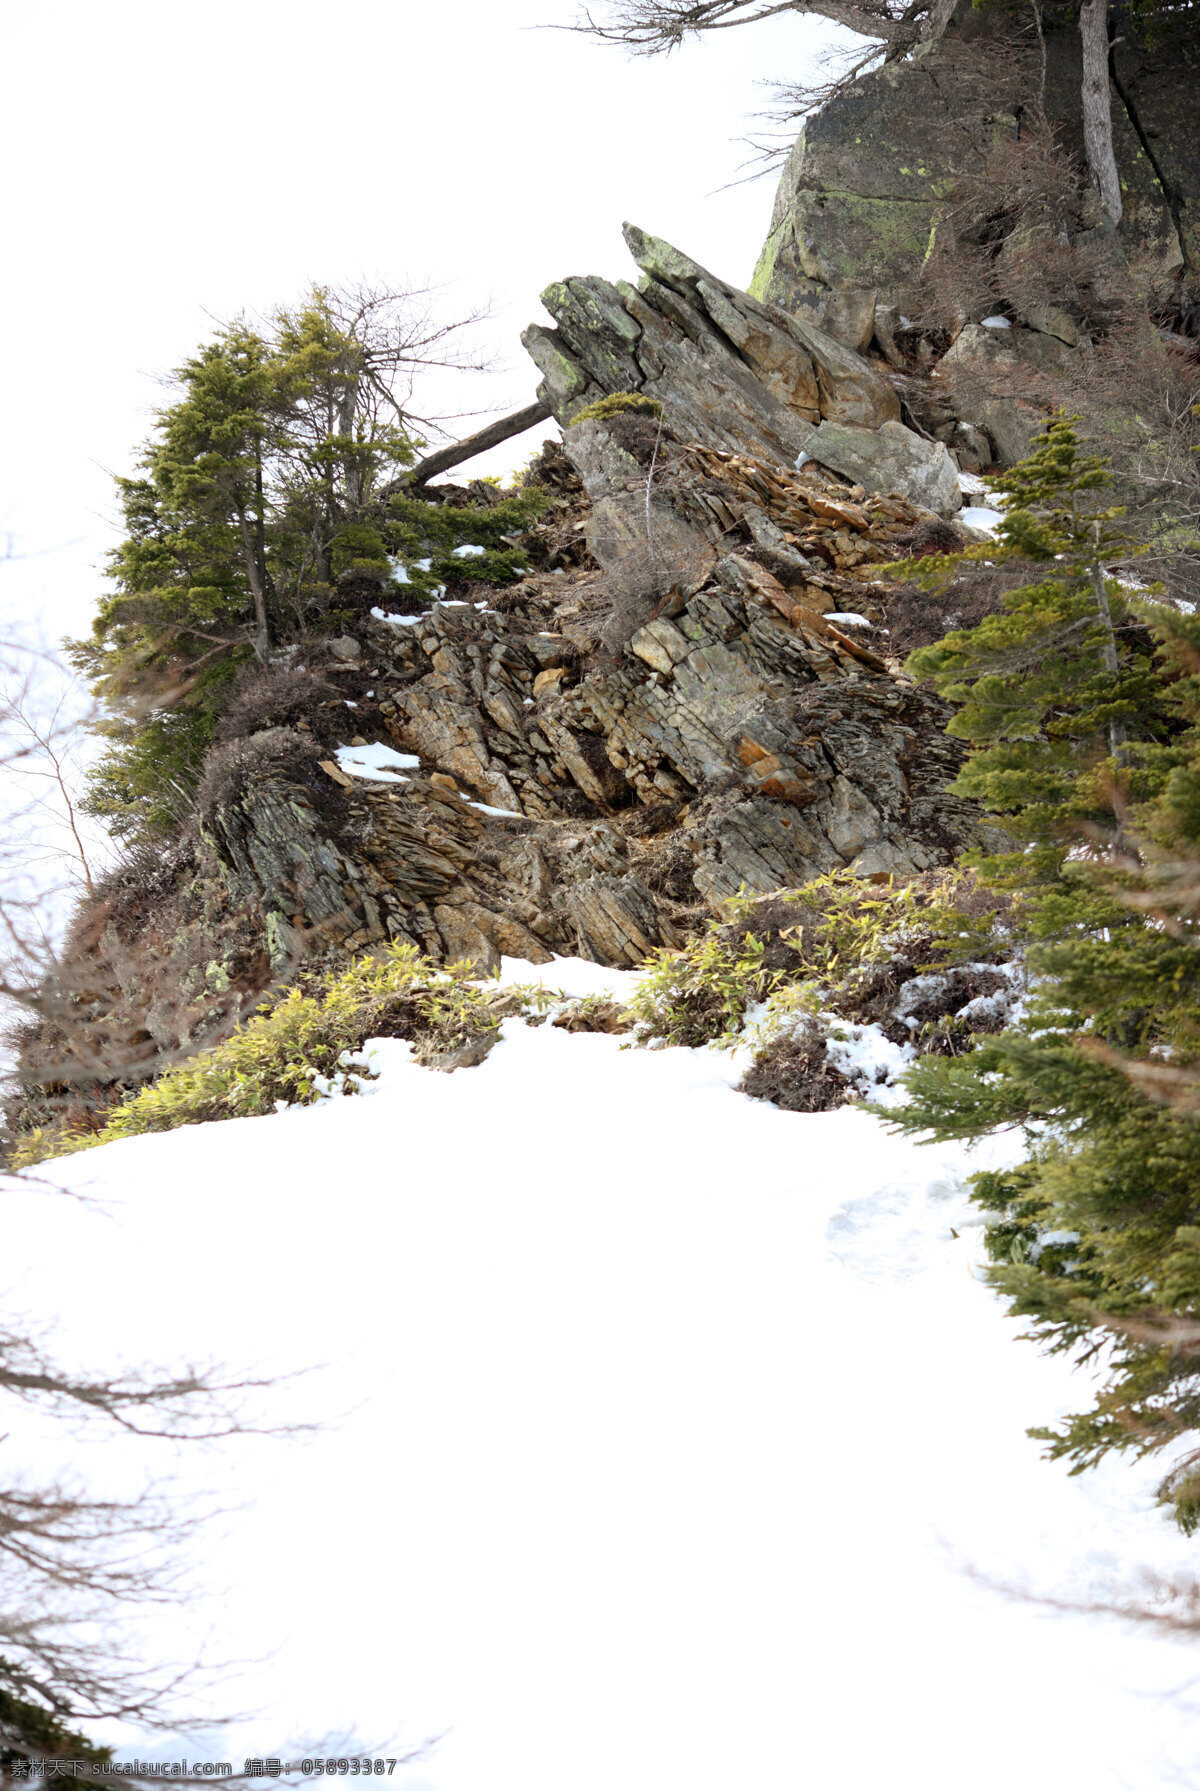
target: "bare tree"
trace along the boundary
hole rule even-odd
[[[61,1734],[64,1750],[78,1749],[81,1738],[61,1726],[119,1719],[152,1728],[174,1726],[182,1719],[177,1696],[194,1685],[199,1669],[149,1668],[123,1645],[121,1620],[131,1607],[178,1597],[179,1547],[201,1520],[197,1514],[179,1511],[162,1492],[151,1489],[132,1499],[96,1499],[60,1482],[32,1487],[16,1476],[0,1481],[0,1751],[10,1757],[46,1757]],[[268,1383],[228,1378],[194,1366],[164,1378],[150,1371],[93,1379],[60,1368],[28,1327],[0,1326],[0,1396],[38,1407],[61,1419],[100,1420],[136,1436],[198,1441],[250,1431],[239,1412],[244,1396]]]
[[[1082,103],[1085,152],[1094,184],[1111,222],[1115,226],[1120,222],[1123,209],[1118,171],[1114,154],[1109,69],[1109,0],[1081,0],[1079,19],[1082,47]]]
[[[603,0],[604,12],[599,18],[586,8],[578,29],[641,55],[665,54],[679,47],[688,36],[758,22],[789,12],[826,19],[873,43],[870,49],[844,66],[833,80],[807,88],[787,88],[794,101],[792,116],[849,87],[861,75],[877,65],[893,63],[938,42],[948,29],[959,0],[774,0]],[[1109,77],[1110,32],[1108,0],[1080,0],[1079,23],[1083,45],[1082,101],[1086,152],[1091,178],[1114,226],[1123,215],[1119,179],[1114,155]],[[1044,7],[1033,5],[1040,36]]]

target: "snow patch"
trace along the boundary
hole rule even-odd
[[[374,618],[398,626],[412,626],[424,619],[423,614],[405,615],[399,615],[386,612],[381,607],[372,607],[371,614]]]
[[[360,747],[342,746],[336,749],[335,758],[340,768],[349,775],[369,781],[404,783],[410,780],[398,773],[419,768],[419,757],[400,753],[383,743],[374,743]]]
[[[4,1179],[5,1278],[11,1310],[58,1315],[55,1353],[99,1375],[132,1364],[220,1360],[236,1373],[276,1378],[249,1417],[268,1426],[320,1421],[314,1433],[218,1440],[197,1452],[122,1436],[65,1437],[20,1404],[4,1412],[8,1451],[30,1476],[77,1475],[99,1496],[141,1485],[170,1453],[176,1492],[223,1514],[198,1540],[194,1598],[143,1612],[137,1636],[152,1660],[190,1659],[209,1634],[238,1665],[237,1702],[257,1712],[212,1736],[211,1757],[403,1751],[430,1734],[446,1737],[426,1760],[393,1773],[394,1791],[729,1790],[729,1786],[1011,1791],[1011,1786],[1170,1791],[1195,1779],[1196,1702],[1181,1692],[1193,1655],[1150,1631],[1004,1596],[997,1586],[1087,1601],[1137,1574],[1194,1572],[1194,1544],[1168,1527],[1154,1502],[1163,1460],[1112,1460],[1074,1479],[1025,1433],[1089,1402],[1090,1376],[1024,1342],[981,1276],[980,1217],[964,1193],[969,1174],[1019,1160],[1019,1139],[919,1146],[860,1108],[796,1115],[738,1094],[739,1059],[716,1049],[638,1051],[619,1038],[509,1020],[484,1064],[446,1076],[417,1067],[406,1041],[370,1040],[314,1106],[134,1138],[53,1163],[53,1183],[90,1201],[53,1200],[35,1178]],[[626,999],[638,974],[562,957],[539,967],[504,958],[498,982]],[[866,1080],[897,1064],[875,1028],[843,1026],[842,1061]],[[191,1695],[196,1715],[229,1706],[229,1677]],[[121,1758],[172,1753],[120,1728]],[[353,1725],[363,1745],[315,1748]]]

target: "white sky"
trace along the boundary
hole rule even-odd
[[[573,273],[631,274],[619,227],[626,217],[671,240],[737,284],[748,281],[769,221],[774,177],[724,190],[748,152],[737,143],[767,99],[763,78],[796,79],[831,34],[794,17],[717,35],[667,60],[635,61],[590,39],[535,26],[572,22],[575,0],[344,0],[337,8],[296,0],[208,0],[199,8],[132,0],[44,5],[9,0],[0,20],[6,87],[1,129],[8,266],[0,297],[5,356],[0,528],[29,559],[4,571],[4,608],[37,619],[49,640],[85,629],[101,583],[97,563],[112,538],[112,473],[127,471],[163,392],[158,378],[190,352],[220,317],[292,299],[311,281],[441,282],[450,311],[492,301],[486,336],[508,371],[457,388],[446,407],[503,411],[531,401],[536,376],[517,339],[548,281]],[[530,437],[470,469],[502,472],[529,456]]]

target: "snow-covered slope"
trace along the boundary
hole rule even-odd
[[[417,1069],[398,1041],[378,1046],[379,1079],[363,1097],[127,1141],[48,1167],[91,1205],[7,1184],[3,1284],[8,1308],[62,1316],[56,1347],[81,1362],[209,1360],[272,1375],[313,1367],[261,1399],[270,1420],[326,1419],[311,1438],[241,1439],[177,1457],[179,1481],[225,1509],[205,1535],[197,1601],[147,1620],[146,1647],[243,1663],[211,1695],[212,1706],[259,1712],[206,1749],[223,1758],[292,1751],[352,1727],[362,1748],[446,1732],[427,1761],[392,1778],[405,1791],[849,1791],[1154,1788],[1186,1783],[1200,1735],[1189,1698],[1200,1655],[1101,1618],[1066,1617],[996,1591],[995,1582],[1076,1599],[1140,1570],[1187,1571],[1196,1553],[1153,1508],[1154,1469],[1120,1464],[1071,1480],[1023,1432],[1086,1397],[1065,1364],[1037,1357],[973,1273],[980,1233],[960,1183],[983,1155],[899,1142],[862,1111],[791,1115],[734,1093],[740,1066],[718,1052],[622,1050],[623,1040],[513,1022],[484,1065],[448,1076]],[[128,1485],[163,1449],[110,1439],[81,1446],[75,1461],[91,1485]],[[60,1432],[22,1417],[9,1442],[43,1473],[65,1446]],[[534,974],[576,993],[621,983],[621,974],[563,961]]]

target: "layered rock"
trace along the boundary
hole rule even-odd
[[[580,501],[600,565],[592,571],[534,574],[496,606],[449,601],[414,619],[372,615],[359,625],[355,716],[374,712],[390,740],[421,768],[388,784],[360,780],[330,761],[325,772],[344,813],[322,843],[308,836],[317,818],[297,779],[253,780],[210,838],[232,891],[271,913],[272,953],[278,960],[325,942],[350,951],[389,937],[409,940],[435,959],[469,958],[490,968],[503,953],[538,960],[556,951],[633,965],[657,945],[671,945],[739,888],[762,893],[845,865],[867,875],[924,871],[989,836],[972,807],[946,794],[962,752],[943,732],[947,708],[900,677],[887,657],[872,563],[894,557],[924,514],[905,502],[845,487],[813,467],[801,473],[701,445],[665,452],[651,516],[660,549],[684,556],[688,573],[634,616],[620,646],[596,651],[613,585],[645,525],[646,476],[613,424],[585,422],[567,431],[566,448],[587,484]]]
[[[638,288],[593,277],[573,277],[548,287],[541,297],[557,326],[530,325],[521,339],[543,375],[539,393],[565,427],[604,396],[637,391],[661,403],[664,428],[675,439],[792,464],[805,454],[820,458],[832,427],[889,434],[878,443],[883,469],[867,481],[871,490],[898,492],[950,516],[960,505],[956,465],[940,442],[924,439],[901,422],[900,402],[884,364],[867,360],[803,314],[763,303],[720,279],[670,245],[627,223],[625,241],[644,274]]]
[[[822,416],[869,427],[899,416],[899,404],[889,384],[877,371],[830,336],[729,286],[669,245],[627,223],[625,240],[645,275],[637,290],[624,281],[615,286],[597,277],[572,278],[548,287],[542,296],[558,327],[529,326],[521,339],[544,377],[539,392],[564,426],[594,401],[612,393],[641,391],[661,402],[672,432],[680,438],[793,462]]]
[[[320,716],[241,735],[210,754],[196,828],[154,874],[163,885],[148,908],[135,877],[91,903],[63,972],[63,1021],[37,1079],[77,1088],[93,1074],[130,1083],[221,1035],[267,991],[331,957],[405,940],[436,962],[468,960],[489,970],[505,955],[541,962],[558,952],[628,967],[679,943],[732,895],[795,886],[838,866],[875,876],[924,872],[993,837],[973,806],[947,793],[963,752],[944,732],[948,707],[907,681],[888,652],[885,591],[871,573],[939,524],[929,509],[792,456],[798,437],[895,443],[894,395],[880,374],[815,331],[797,333],[661,245],[638,241],[660,295],[623,339],[604,293],[588,288],[590,390],[631,381],[695,416],[669,432],[644,413],[568,424],[562,450],[548,449],[541,470],[549,511],[518,543],[533,570],[517,585],[438,603],[416,615],[344,611],[338,632],[289,647],[287,663],[313,676]],[[353,753],[371,742],[394,748],[394,765],[376,777]],[[744,396],[742,413],[727,410],[715,369]],[[666,324],[667,292],[696,335]]]

